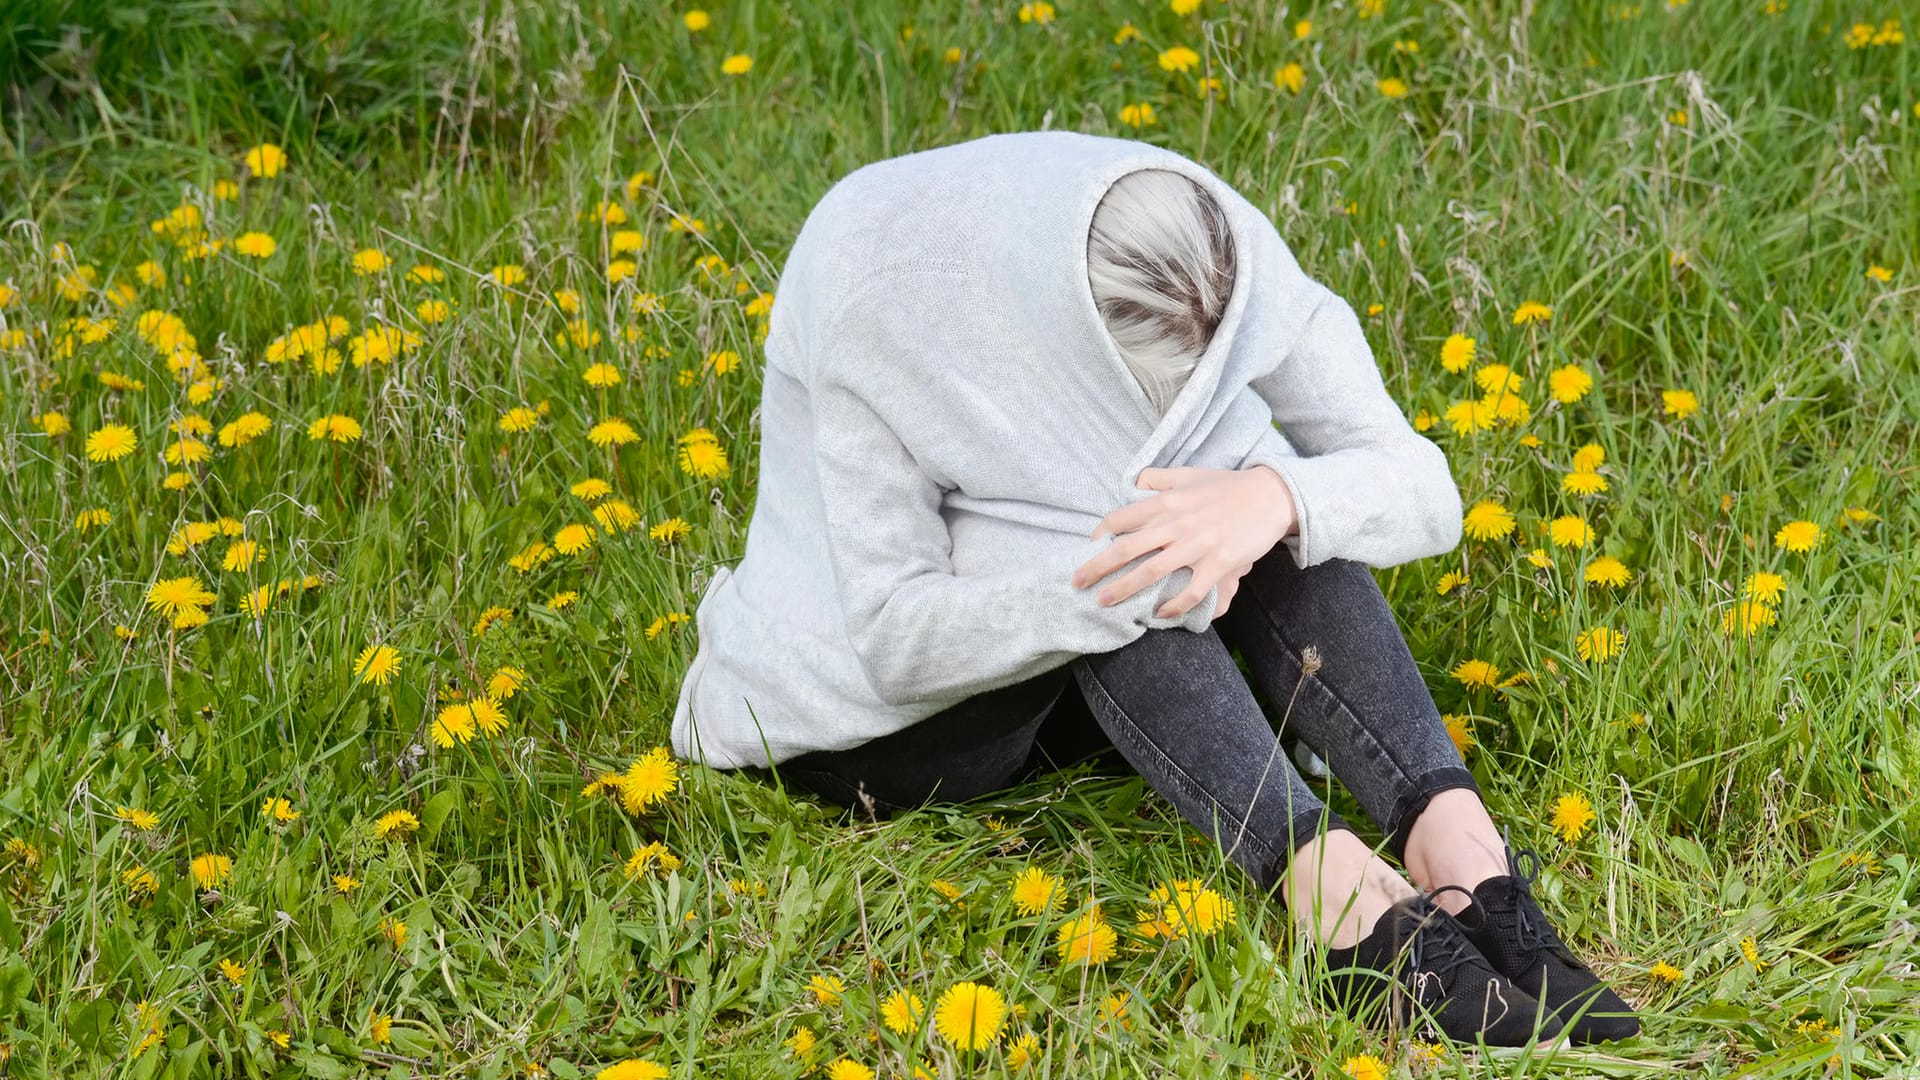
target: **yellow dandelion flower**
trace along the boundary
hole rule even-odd
[[[637,441],[639,437],[634,428],[621,418],[610,418],[593,425],[588,434],[589,441],[598,447],[621,446]]]
[[[317,441],[326,440],[345,444],[362,438],[363,430],[358,421],[351,417],[339,414],[333,414],[316,419],[310,423],[307,430],[308,439]]]
[[[1604,555],[1596,558],[1588,564],[1584,573],[1585,582],[1619,588],[1627,584],[1631,578],[1631,572],[1622,561],[1613,556]]]
[[[827,1080],[874,1080],[875,1070],[848,1057],[842,1057],[829,1065],[826,1072]]]
[[[1730,634],[1736,629],[1742,630],[1744,636],[1750,637],[1764,627],[1775,625],[1777,621],[1777,613],[1773,607],[1757,599],[1741,599],[1722,613],[1721,628],[1723,633]]]
[[[1794,520],[1783,525],[1774,535],[1775,544],[1797,554],[1810,551],[1820,542],[1822,530],[1816,523],[1805,520]]]
[[[383,251],[375,248],[366,248],[355,252],[351,259],[351,265],[356,275],[363,276],[381,273],[391,265],[391,261]]]
[[[1044,2],[1022,4],[1017,13],[1019,20],[1024,23],[1035,22],[1043,24],[1053,21],[1056,13],[1052,4]]]
[[[1550,825],[1568,845],[1574,843],[1586,832],[1596,819],[1592,803],[1581,793],[1570,793],[1559,796],[1552,805]]]
[[[1492,429],[1496,422],[1496,414],[1492,402],[1470,400],[1463,400],[1451,404],[1442,416],[1456,435],[1468,435],[1480,430]]]
[[[502,665],[493,672],[486,683],[486,692],[489,697],[507,701],[524,686],[527,680],[526,673],[519,667],[508,665]]]
[[[223,446],[232,447],[245,446],[270,430],[273,422],[269,417],[262,413],[256,411],[244,414],[221,428],[218,434],[218,440]]]
[[[1442,574],[1436,585],[1436,592],[1441,595],[1445,595],[1456,589],[1470,584],[1468,575],[1454,571],[1449,571]]]
[[[583,552],[593,544],[595,537],[594,531],[587,526],[575,523],[567,525],[556,532],[553,538],[553,547],[562,554],[571,555]]]
[[[216,598],[215,594],[205,588],[194,575],[157,580],[148,590],[147,602],[157,613],[177,619],[183,612],[200,609],[212,604]]]
[[[1610,489],[1606,478],[1597,472],[1583,471],[1573,471],[1562,475],[1561,486],[1564,492],[1579,496],[1588,496],[1603,493]]]
[[[356,890],[361,887],[361,881],[349,875],[332,875],[331,882],[336,893],[344,897],[349,896]]]
[[[535,541],[508,559],[510,567],[523,574],[528,573],[538,566],[554,557],[556,550],[542,541]]]
[[[471,742],[474,738],[474,710],[468,701],[456,701],[442,708],[426,731],[437,747],[444,749],[453,748],[453,744]]]
[[[369,682],[384,686],[399,671],[402,661],[398,650],[387,644],[375,644],[365,647],[356,658],[353,668],[354,675],[363,683]]]
[[[1055,941],[1058,959],[1063,964],[1079,963],[1093,965],[1105,963],[1116,954],[1117,933],[1101,914],[1097,905],[1086,914],[1067,921],[1057,929]]]
[[[277,176],[284,168],[288,159],[283,149],[276,144],[259,144],[249,149],[245,155],[245,163],[251,175],[256,178],[265,179]]]
[[[499,430],[511,434],[523,433],[531,430],[539,424],[539,415],[535,410],[522,406],[516,406],[502,413],[497,422]]]
[[[918,1030],[925,1017],[925,1004],[918,995],[902,990],[891,994],[882,1004],[880,1010],[883,1023],[892,1031],[902,1034],[910,1034]]]
[[[1007,1015],[1007,1008],[1003,997],[990,986],[968,981],[955,984],[941,995],[935,1006],[935,1026],[941,1037],[961,1050],[980,1050],[994,1043],[999,1037]]]
[[[277,243],[272,236],[263,232],[249,231],[236,238],[232,246],[235,253],[258,259],[265,259],[271,257],[277,249]]]
[[[1387,1080],[1389,1073],[1385,1063],[1372,1055],[1361,1055],[1346,1058],[1341,1067],[1342,1073],[1353,1080]]]
[[[1470,689],[1477,687],[1489,688],[1499,681],[1499,669],[1492,663],[1478,659],[1468,659],[1457,665],[1449,674]]]
[[[294,808],[288,799],[281,797],[270,797],[262,803],[261,810],[262,817],[279,824],[289,823],[301,817],[301,812]]]
[[[1481,541],[1503,539],[1514,531],[1516,524],[1514,515],[1498,501],[1480,500],[1468,509],[1463,517],[1463,529],[1470,538]]]
[[[1141,102],[1122,106],[1119,115],[1122,123],[1133,128],[1153,125],[1157,123],[1155,109],[1151,103]]]
[[[1770,963],[1760,958],[1757,940],[1750,935],[1742,938],[1739,944],[1743,957],[1748,964],[1752,966],[1756,973],[1763,971]]]
[[[1594,384],[1593,377],[1583,368],[1574,364],[1567,364],[1550,372],[1548,379],[1550,394],[1555,400],[1565,404],[1576,402],[1590,391]]]
[[[1583,517],[1576,515],[1565,515],[1553,519],[1549,526],[1549,538],[1556,547],[1584,547],[1591,543],[1595,534],[1588,522]]]
[[[640,517],[637,511],[626,501],[619,499],[610,499],[592,507],[591,514],[601,527],[602,531],[610,535],[627,531],[638,525]]]
[[[649,538],[665,544],[673,544],[685,539],[690,535],[691,527],[683,518],[671,517],[661,521],[648,530]]]
[[[655,841],[637,849],[625,864],[623,871],[627,880],[633,880],[657,870],[662,876],[681,867],[682,861],[661,842]]]
[[[145,809],[122,806],[117,809],[115,816],[139,831],[152,831],[159,826],[160,820],[157,814]]]
[[[1201,60],[1197,51],[1183,45],[1177,45],[1164,50],[1158,54],[1158,63],[1161,69],[1171,72],[1187,72]]]
[[[1651,966],[1647,972],[1650,976],[1671,986],[1682,980],[1684,975],[1681,969],[1664,961],[1660,961]]]
[[[815,974],[811,977],[806,988],[821,1005],[830,1007],[839,1003],[845,988],[844,982],[837,976]]]
[[[1040,867],[1029,867],[1014,878],[1012,893],[1013,906],[1024,916],[1035,916],[1044,911],[1056,909],[1064,902],[1064,894],[1060,880]]]
[[[736,76],[744,74],[750,71],[753,65],[753,58],[746,54],[732,54],[725,58],[720,68],[725,75]]]
[[[403,809],[395,809],[375,820],[374,831],[379,838],[389,840],[405,838],[418,830],[420,823],[417,817],[410,811]]]
[[[1663,409],[1665,414],[1676,419],[1685,419],[1699,408],[1699,403],[1695,394],[1690,389],[1662,390]]]
[[[1298,62],[1289,62],[1276,69],[1273,77],[1274,85],[1292,94],[1299,94],[1304,86],[1305,75],[1304,68]]]
[[[230,877],[234,861],[226,855],[209,853],[195,857],[190,863],[190,873],[197,887],[203,890],[213,889],[222,884]]]
[[[631,814],[640,814],[656,803],[661,802],[678,787],[678,766],[667,747],[656,747],[632,762],[622,778],[620,792],[623,807]]]
[[[1452,373],[1458,373],[1466,369],[1476,357],[1477,349],[1477,342],[1475,338],[1459,333],[1453,333],[1445,340],[1441,348],[1441,362],[1445,370]]]
[[[1388,77],[1377,82],[1377,89],[1385,97],[1392,99],[1402,98],[1409,92],[1408,84],[1403,80],[1397,77]]]
[[[145,866],[137,864],[127,870],[123,871],[120,877],[123,887],[127,890],[129,902],[136,904],[145,903],[157,895],[158,885],[157,877]]]
[[[118,461],[132,453],[139,443],[131,427],[119,424],[108,424],[89,434],[85,442],[85,451],[89,460],[96,462]]]
[[[1743,594],[1766,604],[1778,604],[1784,593],[1785,581],[1783,576],[1776,573],[1761,571],[1748,575],[1743,585]]]
[[[1463,714],[1442,714],[1443,723],[1450,739],[1462,756],[1475,744],[1470,717]]]
[[[1512,325],[1529,325],[1549,321],[1552,315],[1552,309],[1545,304],[1530,300],[1522,303],[1517,307],[1512,317]]]
[[[1601,662],[1620,654],[1625,644],[1625,636],[1621,632],[1605,626],[1596,626],[1578,633],[1576,640],[1576,651],[1581,659]]]
[[[703,480],[722,478],[729,475],[730,469],[724,448],[709,434],[704,438],[683,437],[678,450],[678,463],[683,472]]]
[[[482,696],[476,699],[469,704],[469,715],[481,734],[490,737],[496,736],[506,729],[508,716],[498,703],[491,698]]]

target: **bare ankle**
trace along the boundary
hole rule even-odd
[[[1504,845],[1476,792],[1465,789],[1452,789],[1435,794],[1409,830],[1404,859],[1410,876],[1428,893],[1452,885],[1468,891],[1490,878],[1508,874]],[[1435,895],[1434,903],[1456,915],[1470,905],[1470,898],[1456,888]]]
[[[1397,900],[1415,895],[1414,889],[1352,832],[1337,829],[1300,847],[1295,853],[1284,879],[1286,900],[1295,925],[1326,947],[1349,948],[1368,934],[1383,913]]]

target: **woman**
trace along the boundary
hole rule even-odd
[[[809,215],[784,268],[766,342],[760,484],[741,563],[716,569],[695,614],[699,643],[672,720],[675,753],[717,768],[757,768],[873,817],[997,790],[1039,768],[1114,749],[1263,888],[1282,896],[1297,926],[1326,948],[1329,1000],[1464,1039],[1505,1045],[1632,1036],[1638,1020],[1556,937],[1491,822],[1367,566],[1384,567],[1451,550],[1461,538],[1461,502],[1442,451],[1409,428],[1386,391],[1352,308],[1303,273],[1266,217],[1206,167],[1151,144],[1062,131],[993,135],[870,164],[839,180]],[[1317,798],[1289,761],[1254,695],[1257,685],[1382,827],[1418,892]]]

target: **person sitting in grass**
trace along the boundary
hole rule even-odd
[[[1119,757],[1288,910],[1300,931],[1325,948],[1324,1000],[1359,1014],[1497,1046],[1632,1037],[1638,1018],[1559,938],[1531,895],[1531,876],[1495,827],[1369,569],[1451,551],[1462,537],[1462,504],[1443,451],[1410,428],[1386,390],[1353,308],[1303,272],[1265,215],[1208,169],[1177,153],[1132,140],[1045,130],[994,135],[872,163],[840,179],[809,214],[781,276],[766,344],[759,487],[741,562],[716,568],[695,613],[699,647],[682,684],[671,731],[675,755],[718,768],[755,769],[876,820],[936,800],[962,802],[1092,756]],[[1412,885],[1321,799],[1288,759],[1256,691],[1283,713],[1279,726],[1325,761],[1381,830]]]

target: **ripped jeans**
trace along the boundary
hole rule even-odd
[[[1245,574],[1228,612],[1201,634],[1180,627],[1153,629],[1115,651],[1081,657],[1030,679],[981,693],[908,727],[849,749],[805,753],[775,766],[780,777],[833,803],[879,819],[930,801],[965,802],[1046,770],[1114,751],[1269,893],[1275,890],[1295,850],[1325,829],[1352,829],[1318,797],[1282,749],[1281,735],[1299,739],[1319,755],[1386,834],[1390,853],[1401,859],[1412,824],[1434,794],[1452,788],[1478,789],[1449,736],[1383,593],[1365,565],[1338,558],[1301,570],[1284,544],[1278,544]],[[1255,698],[1256,684],[1282,719],[1278,733]],[[1247,675],[1236,665],[1230,647],[1246,661]]]

